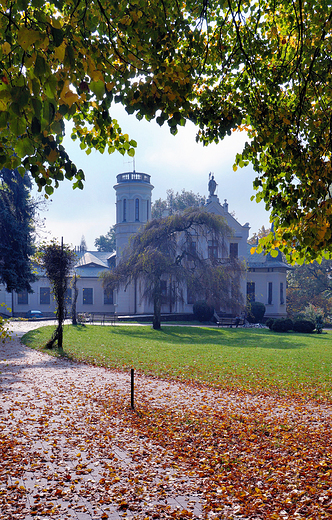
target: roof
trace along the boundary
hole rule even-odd
[[[75,267],[81,267],[85,266],[86,267],[95,264],[96,266],[109,268],[110,259],[116,256],[115,251],[106,251],[108,252],[100,251],[84,251],[82,252],[75,252],[78,259],[77,264],[76,262]]]
[[[116,255],[115,251],[111,252],[90,251],[80,252],[75,251],[77,262],[71,270],[71,275],[74,275],[75,269],[81,277],[99,277],[100,273],[105,269],[109,269],[115,265],[115,259]],[[41,267],[36,265],[35,270],[38,277],[42,277],[45,276],[45,271]]]
[[[266,255],[263,253],[257,253],[251,254],[250,249],[255,246],[250,245],[252,244],[247,244],[247,260],[248,268],[252,269],[253,268],[274,268],[293,269],[290,265],[283,261],[282,255],[280,251],[278,251],[278,256],[274,258],[270,253]]]
[[[78,262],[75,266],[75,268],[82,267],[99,267],[108,268],[108,265],[94,254],[90,252],[85,252]]]

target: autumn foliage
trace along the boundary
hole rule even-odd
[[[172,135],[189,120],[197,126],[197,140],[206,144],[219,141],[236,130],[247,131],[248,139],[243,150],[236,155],[234,169],[251,163],[257,175],[254,184],[257,202],[263,199],[275,222],[275,234],[263,239],[263,248],[279,247],[293,260],[321,258],[331,252],[331,62],[331,15],[329,3],[321,0],[289,1],[230,0],[226,2],[188,0],[181,4],[174,0],[156,2],[115,0],[104,2],[90,0],[88,10],[85,2],[73,0],[46,2],[35,0],[13,2],[4,0],[0,8],[1,59],[0,96],[0,165],[12,169],[23,164],[46,194],[50,195],[63,179],[71,179],[74,187],[83,188],[84,172],[74,164],[62,144],[66,121],[72,122],[72,136],[88,154],[94,149],[103,152],[134,155],[137,143],[121,130],[118,121],[112,117],[112,102],[121,103],[129,114],[135,114],[138,119],[156,120],[159,125],[167,124]]]

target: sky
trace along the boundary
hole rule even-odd
[[[189,123],[180,128],[176,136],[171,136],[167,122],[161,128],[156,122],[139,121],[133,116],[128,116],[121,105],[115,105],[111,110],[111,116],[117,119],[123,131],[138,143],[134,160],[128,156],[123,156],[117,152],[110,155],[93,151],[88,157],[79,147],[79,143],[71,140],[69,130],[63,143],[69,155],[77,167],[84,170],[86,178],[84,190],[73,189],[70,181],[64,180],[46,204],[46,210],[41,212],[40,216],[45,222],[43,232],[39,232],[39,239],[49,241],[54,237],[60,241],[62,236],[65,243],[74,247],[79,245],[84,234],[88,250],[95,250],[94,242],[96,238],[107,233],[110,227],[115,224],[115,192],[113,188],[117,174],[134,170],[151,175],[151,182],[154,187],[152,194],[152,202],[159,198],[166,199],[166,189],[172,188],[176,192],[183,189],[208,196],[208,175],[212,172],[218,185],[216,192],[222,204],[227,199],[230,212],[235,212],[235,217],[242,225],[249,221],[251,227],[250,236],[262,226],[269,227],[269,215],[265,210],[264,202],[259,204],[249,199],[254,193],[252,185],[255,175],[251,166],[233,171],[233,165],[236,154],[242,151],[246,137],[244,133],[236,132],[218,144],[212,144],[206,147],[195,141],[196,129],[194,125]],[[36,188],[32,195],[38,195]]]

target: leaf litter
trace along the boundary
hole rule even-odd
[[[1,372],[0,449],[0,518],[5,520],[18,519],[73,519],[77,520],[130,518],[139,520],[156,519],[295,519],[323,519],[332,517],[332,489],[331,406],[299,396],[281,397],[272,393],[251,394],[244,391],[227,391],[200,385],[163,380],[136,375],[135,384],[135,411],[130,409],[130,378],[128,374],[51,357],[23,346],[17,340],[0,347]]]

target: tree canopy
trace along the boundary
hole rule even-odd
[[[225,251],[225,241],[232,233],[226,222],[220,217],[200,209],[192,208],[181,214],[177,214],[161,219],[154,219],[148,222],[141,231],[132,236],[127,250],[125,250],[119,264],[111,271],[102,273],[103,287],[109,290],[121,287],[126,287],[131,283],[141,282],[142,297],[153,304],[154,313],[153,320],[153,327],[159,330],[161,321],[161,308],[164,296],[168,297],[174,303],[184,298],[183,291],[189,290],[194,300],[203,298],[210,304],[218,308],[222,305],[237,311],[241,301],[240,280],[243,270],[240,262],[235,258],[227,257]],[[208,254],[208,240],[214,245],[213,254]],[[164,293],[162,285],[163,280],[168,284],[168,295]]]
[[[321,263],[315,262],[309,264],[297,265],[287,273],[287,310],[292,315],[303,312],[310,304],[323,310],[325,316],[330,316],[332,309],[332,260],[323,259]]]
[[[265,228],[265,226],[263,224],[261,228],[260,227],[257,233],[255,231],[253,234],[248,240],[248,243],[252,245],[254,245],[258,244],[259,240],[264,237],[267,237],[271,231],[271,228]]]
[[[160,198],[155,201],[152,206],[151,211],[152,218],[160,218],[167,215],[171,215],[178,211],[182,212],[186,209],[193,207],[199,207],[205,204],[206,200],[206,197],[199,194],[195,194],[191,191],[187,191],[183,189],[179,192],[175,193],[173,189],[168,189],[166,192],[167,196],[165,200]]]
[[[55,241],[49,244],[42,244],[37,252],[36,259],[45,271],[51,285],[53,294],[56,304],[56,316],[58,321],[58,325],[53,334],[51,340],[46,344],[47,348],[52,348],[55,343],[61,351],[62,350],[63,340],[63,324],[66,317],[66,302],[69,277],[76,258],[75,252],[67,245],[59,244]]]
[[[21,292],[25,290],[31,292],[31,284],[35,279],[32,266],[31,257],[34,252],[34,220],[36,205],[30,194],[31,182],[29,177],[26,173],[23,178],[17,170],[12,171],[4,168],[0,172],[0,283],[4,283],[8,292],[14,291]]]
[[[115,225],[112,225],[106,235],[102,235],[95,239],[95,240],[94,244],[98,251],[113,251],[117,248],[116,247]]]
[[[293,259],[315,258],[332,253],[331,154],[332,145],[331,90],[332,14],[328,0],[224,0],[190,0],[180,3],[175,0],[133,0],[129,3],[125,0],[54,0],[50,3],[39,0],[3,0],[0,9],[1,59],[0,106],[0,167],[16,168],[22,162],[48,196],[63,178],[72,179],[75,187],[83,187],[84,172],[75,166],[62,145],[65,120],[72,121],[72,138],[79,140],[81,148],[90,154],[91,149],[133,155],[136,142],[123,132],[109,112],[113,101],[122,103],[128,112],[139,118],[154,119],[161,125],[167,122],[172,134],[189,119],[198,127],[197,140],[207,144],[218,141],[238,129],[249,133],[243,152],[237,154],[234,169],[251,163],[257,175],[254,185],[257,201],[263,199],[275,223],[275,235],[262,240],[262,248],[278,247]]]

